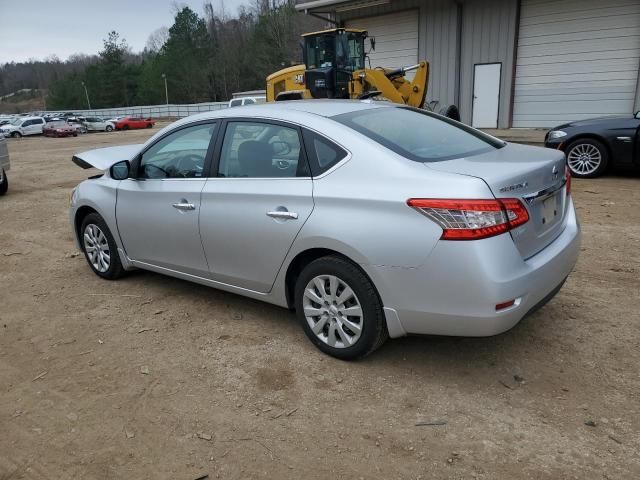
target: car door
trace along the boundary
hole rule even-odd
[[[203,188],[200,218],[201,235],[212,279],[219,282],[260,292],[270,291],[285,257],[302,226],[313,210],[312,182],[298,126],[277,122],[234,119],[225,122],[219,137],[212,174]]]
[[[610,139],[611,153],[613,157],[610,161],[620,165],[630,165],[633,161],[638,128],[640,121],[634,117],[628,117],[630,118],[614,119],[607,132]]]
[[[44,122],[45,124],[44,119],[40,118],[33,120],[33,127],[32,134],[43,134]]]
[[[134,178],[121,181],[118,187],[116,214],[119,233],[128,257],[135,261],[194,275],[207,277],[209,272],[200,237],[198,219],[201,204],[200,195],[206,180],[205,171],[212,154],[213,141],[216,131],[216,122],[206,121],[182,126],[161,137],[133,161],[131,169]]]
[[[33,124],[34,120],[27,120],[23,121],[19,128],[20,133],[25,136],[30,135],[32,134],[33,130]]]

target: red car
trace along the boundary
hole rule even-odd
[[[46,123],[43,129],[43,135],[45,136],[60,137],[77,136],[78,134],[75,128],[64,121],[54,121]]]
[[[144,119],[137,117],[123,117],[116,122],[115,125],[116,130],[142,129],[143,128],[152,128],[155,123],[151,118]]]

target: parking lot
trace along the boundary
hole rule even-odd
[[[640,174],[619,171],[597,180],[573,180],[573,194],[584,232],[579,264],[555,299],[510,331],[494,338],[409,337],[391,341],[363,361],[348,363],[323,355],[308,341],[292,313],[273,306],[157,274],[136,272],[115,283],[94,276],[74,244],[66,215],[70,189],[93,172],[80,169],[69,160],[74,152],[111,145],[142,142],[158,129],[82,135],[76,138],[27,138],[8,141],[12,164],[8,194],[0,199],[0,479],[163,478],[194,480],[207,474],[211,478],[437,478],[640,479]]]

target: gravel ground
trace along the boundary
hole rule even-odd
[[[137,272],[118,282],[103,281],[93,274],[75,248],[67,219],[69,190],[89,174],[70,162],[73,152],[114,144],[143,142],[152,132],[146,130],[58,139],[30,138],[9,141],[12,164],[9,193],[0,199],[0,479],[118,479],[275,478],[319,478],[640,479],[640,175],[620,172],[597,180],[574,180],[574,195],[584,232],[581,259],[565,286],[552,302],[502,336],[481,339],[414,337],[391,341],[365,361],[345,363],[323,355],[309,343],[290,311],[157,274]]]

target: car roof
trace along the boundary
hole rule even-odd
[[[396,107],[398,105],[385,101],[363,100],[333,100],[317,99],[315,100],[297,100],[274,102],[248,105],[231,109],[224,109],[201,113],[182,119],[189,121],[221,118],[229,116],[239,117],[245,116],[280,118],[286,121],[288,112],[301,112],[326,117],[371,109]]]

